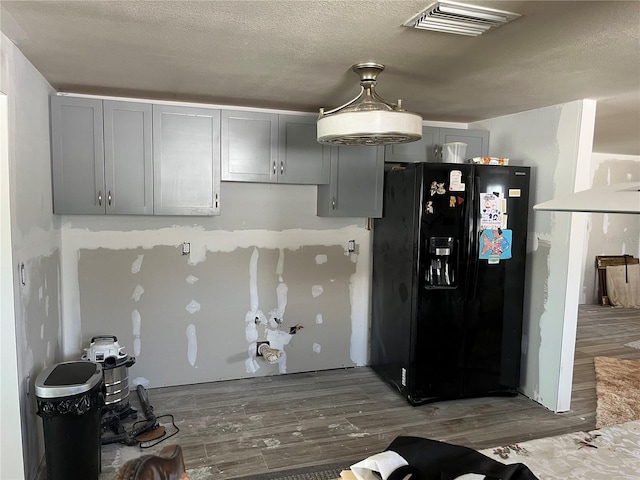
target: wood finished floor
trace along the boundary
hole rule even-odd
[[[398,434],[424,436],[480,449],[488,447],[577,431],[594,430],[596,401],[593,357],[600,355],[640,360],[640,350],[623,347],[625,343],[640,339],[640,310],[581,305],[579,315],[575,360],[572,407],[570,412],[556,414],[523,396],[457,400],[412,407],[368,368],[357,368],[229,381],[149,390],[149,399],[156,415],[173,414],[181,433],[165,443],[178,443],[183,447],[186,468],[209,467],[213,478],[220,479],[319,464],[359,460],[383,450]],[[138,449],[119,445],[105,445],[103,449],[103,473],[113,471],[114,458],[121,455],[120,449]]]

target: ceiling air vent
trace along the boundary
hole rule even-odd
[[[504,24],[520,16],[519,14],[477,6],[448,1],[438,1],[413,17],[403,24],[404,26],[422,29],[469,36],[477,36],[488,30]]]

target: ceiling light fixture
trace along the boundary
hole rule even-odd
[[[616,184],[597,187],[577,192],[534,205],[533,209],[537,211],[558,211],[596,213],[615,213],[640,214],[640,182],[627,182]]]
[[[436,2],[408,20],[403,25],[408,27],[470,36],[477,36],[491,29],[502,25],[520,16],[519,14],[493,9],[443,0]]]
[[[321,108],[317,123],[317,139],[319,143],[342,145],[369,145],[373,146],[394,143],[405,143],[419,140],[422,135],[422,117],[417,114],[405,111],[399,98],[397,104],[388,103],[378,95],[375,90],[377,75],[385,69],[384,65],[370,62],[354,64],[351,69],[360,76],[361,89],[359,94],[353,99],[338,108],[328,111]]]

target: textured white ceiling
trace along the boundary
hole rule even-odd
[[[166,99],[315,112],[321,107],[334,108],[358,94],[358,77],[349,69],[353,63],[375,60],[388,68],[379,76],[378,93],[392,102],[402,97],[405,107],[429,120],[468,122],[585,98],[598,99],[594,150],[599,152],[640,155],[640,1],[472,1],[466,2],[520,13],[522,17],[476,38],[408,29],[401,24],[430,4],[431,0],[233,1],[1,1],[1,28],[51,84],[60,91]]]

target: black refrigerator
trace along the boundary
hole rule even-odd
[[[523,167],[463,164],[385,164],[383,216],[373,223],[373,262],[370,364],[380,377],[395,388],[413,405],[447,399],[481,396],[516,394],[519,386],[530,168]]]

